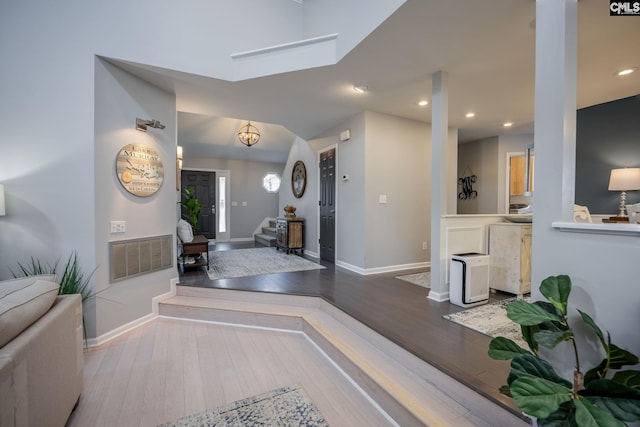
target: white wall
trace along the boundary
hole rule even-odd
[[[9,268],[15,268],[18,261],[27,262],[32,256],[50,264],[76,250],[83,270],[88,273],[98,268],[92,284],[100,289],[104,286],[105,244],[111,237],[104,222],[119,213],[122,206],[110,206],[106,212],[96,212],[102,197],[116,201],[120,198],[114,182],[103,182],[115,168],[112,151],[131,141],[127,136],[135,121],[135,112],[162,115],[158,119],[169,125],[160,138],[172,138],[175,146],[175,110],[165,119],[165,98],[143,84],[111,81],[115,77],[94,69],[96,54],[221,78],[231,73],[229,52],[260,47],[300,38],[301,26],[289,24],[302,20],[300,4],[288,0],[215,2],[178,3],[165,0],[144,0],[133,7],[129,1],[117,0],[107,3],[64,0],[59,2],[0,2],[0,52],[3,64],[0,68],[0,182],[5,183],[7,215],[0,218],[0,278],[10,278]],[[130,300],[132,304],[117,308],[99,304],[90,336],[125,323],[141,314],[145,303],[151,313],[150,295],[160,293],[169,283],[163,273],[147,282],[114,287],[113,294],[119,301]],[[175,229],[175,199],[167,206],[162,193],[157,199],[141,206],[127,198],[124,205],[133,209],[127,218],[132,233],[172,234]],[[108,123],[96,123],[96,131],[107,146],[98,145],[94,128],[94,109],[109,106]],[[148,227],[138,223],[134,216],[139,207],[146,217],[154,217]],[[153,140],[165,155],[168,141]],[[251,23],[238,27],[234,18],[240,16]],[[102,84],[112,88],[114,93],[98,88]],[[94,81],[99,73],[106,79],[102,82]],[[157,95],[163,100],[156,105]]]
[[[227,205],[230,218],[230,239],[252,239],[254,231],[266,217],[276,217],[283,211],[278,208],[278,193],[268,193],[262,186],[263,176],[270,172],[275,172],[282,177],[281,187],[290,186],[290,176],[283,175],[284,164],[278,163],[272,163],[227,159],[201,158],[192,158],[185,152],[183,165],[183,169],[206,170],[230,170],[230,192],[227,196]],[[242,206],[245,201],[247,206]]]
[[[365,260],[364,267],[368,269],[408,264],[425,263],[429,260],[429,250],[423,250],[423,242],[430,242],[430,205],[431,183],[429,166],[431,155],[431,127],[425,123],[367,111],[366,115],[365,174],[366,181],[365,200]],[[387,204],[381,204],[379,200],[381,195],[386,196]]]
[[[95,289],[99,294],[94,303],[85,305],[85,318],[90,336],[100,336],[122,325],[135,320],[151,312],[151,298],[169,290],[169,281],[177,276],[176,266],[155,272],[110,284],[108,242],[171,234],[175,252],[176,221],[174,216],[176,201],[175,135],[176,131],[175,97],[97,58],[95,68],[95,182],[95,220],[96,227],[95,240],[96,262]],[[121,149],[131,143],[149,146],[159,154],[164,167],[164,179],[159,191],[148,197],[137,197],[126,191],[118,180],[115,167],[115,161]],[[150,128],[146,133],[134,130],[135,117],[159,120],[167,127],[163,130]],[[114,234],[109,233],[111,220],[126,221],[126,232]]]

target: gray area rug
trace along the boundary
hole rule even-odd
[[[409,282],[413,284],[428,288],[430,288],[430,272],[422,272],[413,274],[397,276],[395,277],[398,279]]]
[[[288,254],[278,251],[273,247],[242,249],[209,252],[210,260],[210,267],[208,274],[211,280],[287,272],[321,269],[326,267],[294,254]]]
[[[472,308],[459,312],[442,316],[446,319],[487,335],[491,337],[503,336],[512,340],[522,347],[528,350],[528,346],[521,336],[520,326],[509,319],[506,313],[506,306],[517,298],[514,297]],[[530,301],[530,297],[525,297],[525,301]]]
[[[316,427],[329,426],[319,411],[301,387],[297,386],[289,386],[238,401],[180,419],[175,422],[162,424],[158,427],[246,427],[269,426],[287,426],[291,427],[300,426]]]

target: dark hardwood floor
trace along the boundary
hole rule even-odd
[[[204,268],[186,271],[180,274],[180,285],[316,296],[321,297],[387,338],[479,393],[519,415],[519,411],[511,399],[500,394],[497,389],[504,384],[509,370],[509,363],[490,359],[487,354],[490,338],[482,334],[444,319],[443,315],[465,309],[446,302],[440,303],[427,299],[428,289],[395,278],[398,274],[410,274],[414,271],[363,276],[322,261],[325,269],[210,281]],[[253,243],[218,243],[210,245],[210,251],[256,247]],[[509,294],[496,293],[491,295],[491,300],[506,298]]]

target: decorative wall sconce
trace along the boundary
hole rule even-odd
[[[239,141],[246,146],[250,147],[258,142],[260,138],[260,134],[257,128],[247,121],[247,124],[241,128],[238,134]]]
[[[160,129],[164,129],[165,125],[161,124],[160,121],[153,119],[149,120],[145,120],[138,118],[136,118],[136,130],[146,132],[148,127]]]
[[[626,217],[625,211],[626,207],[626,191],[635,190],[640,190],[640,168],[619,168],[617,169],[612,169],[611,172],[608,190],[613,191],[621,191],[620,198],[619,212],[618,217]]]
[[[4,184],[0,184],[0,216],[4,216],[6,215],[5,206],[5,197]]]

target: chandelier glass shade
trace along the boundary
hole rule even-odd
[[[238,138],[241,143],[249,147],[256,144],[260,139],[260,134],[257,128],[249,122],[239,130],[238,134]]]

